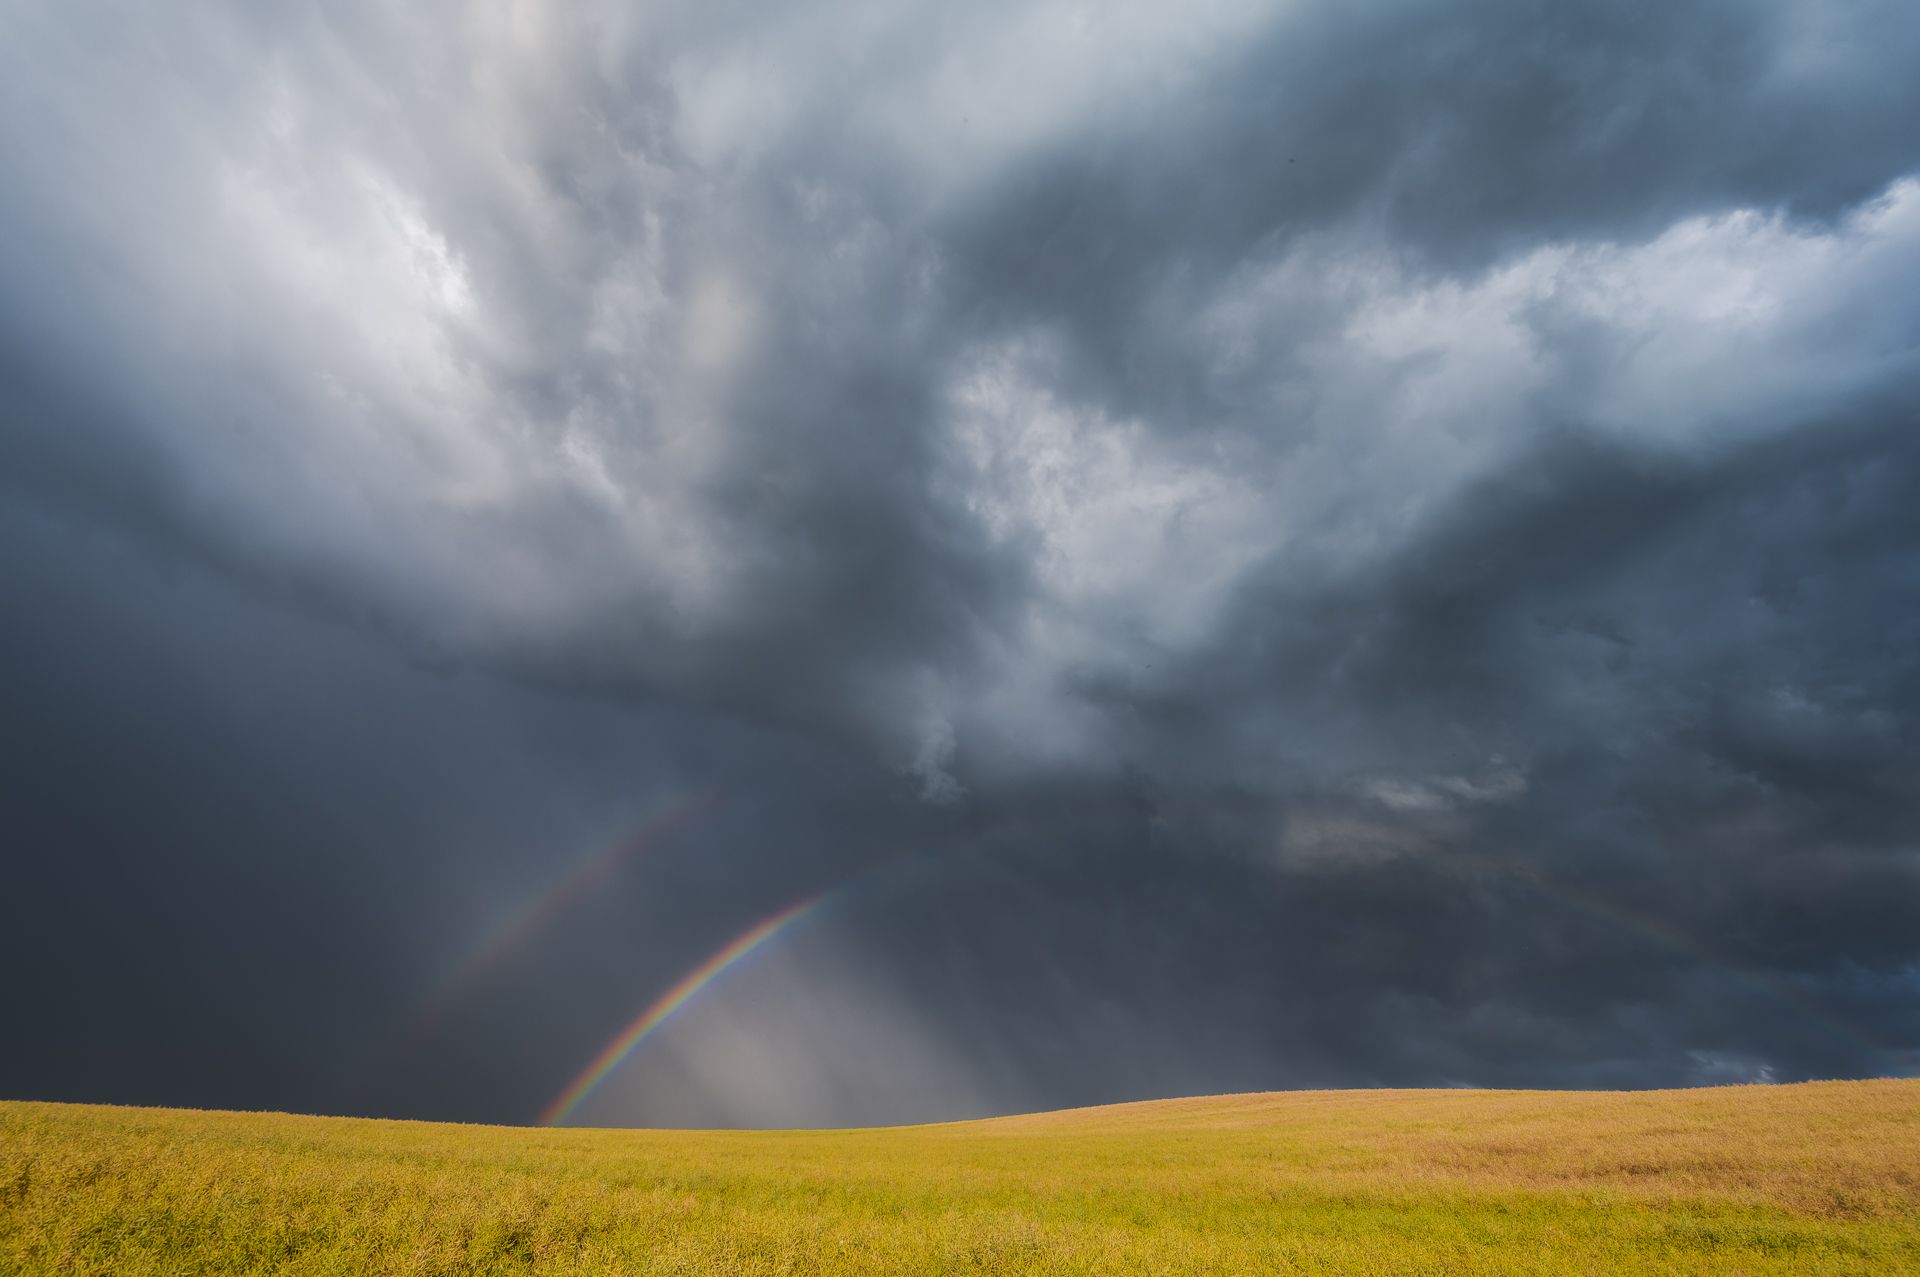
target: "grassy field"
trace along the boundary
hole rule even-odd
[[[939,1126],[844,1132],[690,1132],[550,1130],[21,1103],[0,1104],[0,1272],[29,1274],[354,1273],[759,1274],[790,1273],[1711,1273],[1920,1274],[1920,1082],[1885,1081],[1642,1093],[1368,1091],[1274,1094],[1170,1101]]]

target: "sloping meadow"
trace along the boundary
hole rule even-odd
[[[936,1126],[849,1131],[712,1132],[524,1129],[292,1116],[17,1103],[0,1105],[0,1269],[26,1274],[329,1273],[1339,1273],[1883,1273],[1920,1271],[1920,1081],[1884,1081],[1635,1093],[1370,1091],[1271,1094],[1167,1101]]]

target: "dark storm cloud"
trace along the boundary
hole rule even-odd
[[[1205,4],[1100,14],[1070,6],[548,9],[503,2],[427,6],[9,6],[0,55],[0,508],[15,599],[5,632],[15,959],[37,964],[6,1086],[21,1092],[523,1118],[657,991],[761,915],[832,888],[820,918],[600,1097],[607,1120],[853,1121],[1211,1089],[1374,1082],[1636,1083],[1909,1070],[1919,1038],[1915,560],[1920,402],[1920,25],[1898,4]],[[530,895],[687,793],[712,791],[713,813],[612,874],[592,902],[461,988],[429,1036],[405,1031],[456,957]]]

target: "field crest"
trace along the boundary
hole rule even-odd
[[[1651,1092],[1337,1091],[1187,1098],[912,1128],[823,1132],[553,1130],[23,1103],[0,1104],[0,1270],[25,1273],[1050,1273],[1441,1272],[1878,1273],[1920,1271],[1920,1081],[1878,1081]]]

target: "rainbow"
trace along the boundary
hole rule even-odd
[[[530,900],[490,930],[437,983],[403,1037],[407,1045],[417,1047],[432,1038],[468,986],[551,925],[580,899],[601,885],[650,846],[707,812],[717,801],[717,795],[709,790],[674,802],[634,832],[581,862],[566,876]]]
[[[1873,1052],[1909,1054],[1779,979],[1733,962],[1666,920],[1632,911],[1595,894],[1556,882],[1534,867],[1469,853],[1451,857],[1455,865],[1507,874],[1550,899],[1722,971],[1752,991],[1796,1011],[1842,1037]],[[540,1113],[540,1124],[551,1126],[565,1120],[587,1095],[631,1054],[649,1034],[719,976],[821,906],[869,882],[873,875],[865,875],[805,898],[762,921],[719,950],[646,1008]]]
[[[538,1124],[549,1127],[563,1121],[652,1032],[710,983],[820,905],[834,893],[824,892],[806,898],[761,921],[716,952],[659,997],[601,1050],[578,1076],[542,1110]]]

